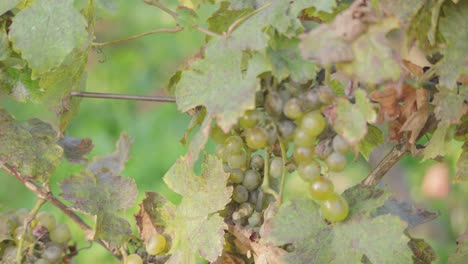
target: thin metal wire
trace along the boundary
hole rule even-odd
[[[171,97],[163,96],[149,96],[139,95],[117,94],[107,93],[85,92],[71,92],[71,96],[89,98],[108,99],[129,100],[145,101],[162,102],[175,102],[175,98]]]

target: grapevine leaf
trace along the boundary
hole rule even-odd
[[[59,118],[59,129],[63,132],[75,116],[78,110],[79,104],[81,100],[79,97],[70,97],[70,91],[81,91],[85,89],[86,79],[85,69],[88,56],[87,51],[74,51],[67,59],[64,63],[57,68],[43,75],[39,82],[39,86],[45,91],[42,100],[46,102]]]
[[[53,173],[60,162],[63,152],[62,148],[56,144],[56,132],[49,124],[37,119],[31,119],[22,123],[15,121],[13,117],[4,109],[0,109],[0,162],[14,166],[23,177],[30,177],[40,181],[44,181]]]
[[[38,99],[40,95],[39,80],[31,80],[31,74],[30,70],[26,68],[21,70],[11,67],[0,72],[1,87],[0,89],[4,90],[7,94],[11,95],[14,99],[20,102],[24,102],[30,99],[33,100]]]
[[[294,38],[290,39],[280,36],[271,39],[269,47],[267,49],[266,54],[272,65],[272,72],[280,81],[290,76],[292,80],[300,83],[304,83],[315,77],[316,69],[315,64],[302,58],[298,48],[299,40]]]
[[[412,204],[406,201],[399,201],[394,198],[390,198],[392,199],[387,200],[384,205],[375,212],[376,215],[392,214],[400,217],[404,221],[408,223],[408,228],[412,228],[416,226],[435,219],[438,215],[438,213],[431,212],[421,208],[417,208]]]
[[[147,241],[153,234],[157,233],[161,234],[164,232],[164,228],[174,217],[175,210],[175,206],[170,203],[162,196],[156,193],[152,192],[146,192],[146,197],[140,204],[140,209],[138,213],[135,217],[140,236],[143,240]]]
[[[435,106],[434,112],[437,119],[451,124],[455,124],[459,123],[464,113],[464,100],[466,99],[459,95],[455,92],[444,88],[440,88],[438,93],[435,94],[433,102]]]
[[[73,49],[82,47],[88,41],[88,34],[86,30],[86,20],[73,6],[73,1],[69,0],[45,0],[41,1],[34,1],[31,7],[25,9],[20,12],[13,18],[13,22],[10,28],[10,39],[17,50],[21,52],[22,57],[28,62],[33,72],[33,76],[38,76],[61,64],[66,57],[71,53]]]
[[[177,21],[180,26],[186,28],[191,28],[192,26],[197,24],[197,16],[193,9],[189,8],[185,6],[178,6],[177,11],[176,9],[177,17]]]
[[[69,162],[74,163],[80,164],[84,163],[88,161],[84,156],[88,154],[92,150],[94,146],[91,139],[87,138],[84,139],[80,138],[64,137],[58,141],[58,145],[60,145],[63,149],[65,157]]]
[[[440,18],[439,29],[446,41],[446,47],[443,53],[444,55],[440,62],[435,66],[440,76],[439,83],[449,89],[455,89],[456,85],[456,81],[461,74],[468,74],[468,50],[466,43],[468,43],[468,28],[460,25],[468,25],[468,2],[462,0],[459,4],[449,3],[445,4],[443,9],[445,16]]]
[[[450,256],[448,260],[448,264],[454,264],[465,263],[468,258],[468,228],[457,240],[457,247],[454,253]]]
[[[386,34],[391,30],[399,27],[399,23],[397,19],[393,17],[387,18],[378,23],[369,26],[368,31],[360,36],[353,42],[351,46],[354,57],[352,61],[339,63],[338,68],[356,80],[366,83],[376,84],[388,81],[394,81],[399,80],[402,74],[402,70],[400,67],[399,62],[386,38]]]
[[[457,182],[468,181],[468,143],[466,140],[463,145],[463,150],[457,162],[456,169],[456,174],[453,182]]]
[[[150,203],[152,208],[159,207],[150,211],[150,218],[155,228],[165,227],[164,233],[170,236],[172,240],[172,244],[169,254],[173,254],[166,263],[196,263],[196,255],[200,255],[210,261],[215,261],[222,253],[224,242],[224,230],[227,226],[217,212],[223,209],[230,200],[232,192],[232,187],[226,187],[229,174],[225,173],[221,162],[213,156],[205,155],[203,163],[201,176],[194,175],[191,164],[185,158],[180,158],[166,174],[163,179],[169,187],[183,197],[180,204],[175,206],[158,198]]]
[[[386,13],[386,14],[390,14],[395,15],[399,18],[402,23],[406,24],[410,22],[411,20],[418,12],[424,4],[426,2],[423,0],[410,1],[400,0],[380,0],[379,3],[380,9]]]
[[[257,0],[228,0],[228,2],[230,2],[231,7],[233,10],[237,10],[249,8],[257,8],[258,6],[258,2],[261,2]]]
[[[431,159],[435,158],[439,156],[443,156],[447,153],[448,149],[448,143],[449,139],[447,139],[447,136],[449,132],[449,129],[450,125],[446,122],[441,122],[440,121],[430,140],[423,152],[423,158],[424,160]]]
[[[1,23],[0,21],[0,61],[4,60],[8,57],[10,53],[10,49],[8,36],[7,34],[6,27],[5,23]]]
[[[384,143],[384,141],[383,132],[377,127],[372,125],[368,125],[367,129],[368,129],[366,136],[358,143],[357,148],[357,149],[368,162],[369,158],[369,157],[372,151],[379,145]]]
[[[437,1],[426,2],[418,12],[413,18],[411,22],[407,31],[408,39],[410,41],[416,40],[418,44],[419,48],[426,52],[431,53],[435,51],[436,49],[435,43],[431,43],[429,40],[428,33],[430,32],[432,24],[432,10],[436,2]],[[439,38],[436,40],[440,40],[440,33],[435,36]]]
[[[209,26],[208,27],[209,30],[214,32],[220,34],[227,31],[230,26],[238,19],[248,14],[254,10],[252,9],[231,10],[229,7],[229,3],[225,2],[222,2],[219,8],[207,21]]]
[[[125,220],[117,215],[119,211],[127,209],[133,206],[137,195],[137,189],[134,180],[118,176],[122,170],[125,162],[128,156],[128,149],[130,145],[130,140],[126,134],[122,134],[116,145],[117,150],[113,153],[109,155],[97,158],[91,163],[80,173],[67,178],[60,182],[60,187],[62,191],[61,196],[66,200],[70,201],[74,210],[96,216],[96,225],[94,237],[103,239],[110,242],[112,246],[118,246],[125,242],[128,237],[131,233],[130,226]]]
[[[7,12],[8,11],[14,8],[21,0],[2,0],[0,3],[0,16]]]
[[[411,239],[408,244],[411,249],[413,252],[413,263],[416,264],[424,264],[431,263],[436,260],[437,260],[437,256],[433,248],[422,239],[418,239],[412,238]]]
[[[302,25],[297,17],[300,11],[308,7],[315,6],[319,11],[331,12],[335,5],[335,1],[320,0],[310,1],[300,0],[302,1],[292,1],[274,0],[261,7],[263,9],[240,25],[234,32],[229,40],[230,45],[242,50],[246,49],[257,50],[261,50],[267,47],[269,36],[264,30],[266,27],[271,26],[278,32],[288,37],[294,36],[298,30],[302,29]],[[243,6],[243,8],[252,8],[252,6]]]
[[[378,208],[384,205],[386,201],[390,198],[390,194],[383,190],[373,186],[372,187],[368,187],[361,185],[357,185],[348,189],[343,193],[343,197],[347,200],[350,208],[349,215],[351,217],[359,215],[365,215],[367,216],[374,212]]]
[[[361,113],[365,116],[366,120],[368,123],[372,123],[376,122],[377,118],[377,114],[373,106],[370,102],[364,90],[360,89],[355,92],[356,105],[358,106],[358,107]]]
[[[204,60],[196,60],[191,65],[191,69],[183,72],[181,78],[176,87],[176,96],[178,108],[182,111],[187,111],[201,105],[206,106],[206,116],[200,132],[196,135],[191,147],[189,158],[192,162],[197,159],[199,152],[206,142],[210,130],[211,119],[216,118],[219,125],[224,131],[228,131],[233,125],[237,123],[238,118],[248,109],[253,109],[255,105],[255,93],[259,85],[257,78],[258,74],[267,70],[264,60],[261,56],[255,56],[250,60],[247,72],[243,73],[241,67],[242,52],[226,46],[222,38],[209,43],[206,49]]]
[[[371,218],[366,216],[384,202],[384,197],[378,192],[369,190],[372,195],[368,196],[359,194],[358,189],[364,187],[355,187],[358,188],[349,193],[349,197],[368,199],[367,206],[363,207],[359,205],[362,201],[350,204],[350,211],[355,213],[350,214],[346,221],[329,226],[322,218],[319,212],[319,206],[309,199],[297,199],[288,204],[282,205],[273,220],[271,229],[266,239],[277,245],[283,245],[289,243],[294,245],[295,250],[285,255],[285,263],[360,263],[364,256],[372,263],[409,263],[411,259],[411,251],[407,244],[408,239],[404,234],[407,225],[397,217],[389,215],[385,215]],[[388,253],[382,252],[381,248],[386,248]],[[373,198],[373,194],[378,195]]]

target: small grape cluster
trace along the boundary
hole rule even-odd
[[[258,92],[256,98],[257,105],[255,109],[246,111],[237,124],[229,133],[225,133],[215,125],[212,130],[211,136],[218,144],[214,153],[225,163],[225,171],[231,174],[229,180],[234,187],[232,199],[235,203],[234,209],[231,216],[234,223],[247,224],[252,227],[261,226],[263,210],[278,196],[271,192],[281,193],[282,186],[282,179],[286,170],[290,172],[296,170],[302,179],[308,183],[311,197],[321,205],[321,211],[324,218],[332,222],[342,221],[347,217],[349,209],[346,200],[334,191],[334,185],[328,177],[328,172],[341,172],[346,166],[347,161],[345,155],[350,149],[350,145],[330,128],[326,118],[322,115],[321,110],[329,106],[335,97],[332,90],[325,86],[315,84],[309,87],[303,87],[287,81],[278,85],[268,85],[264,91]],[[287,157],[287,150],[292,147],[292,155]]]
[[[132,264],[155,263],[161,263],[152,258],[156,258],[165,252],[167,248],[167,242],[166,237],[158,233],[154,233],[146,240],[144,244],[145,248],[145,252],[141,253],[142,254],[134,253],[124,257],[124,264]],[[142,260],[145,259],[145,262]]]
[[[0,263],[16,263],[18,249],[21,248],[21,255],[22,263],[48,264],[59,263],[70,263],[73,261],[72,257],[77,254],[75,246],[68,246],[71,236],[69,227],[65,224],[60,224],[56,222],[56,218],[52,213],[44,211],[39,212],[30,223],[29,227],[25,231],[24,222],[30,211],[26,209],[19,209],[19,210],[5,213],[0,216],[0,225],[5,233],[1,233],[3,241],[0,241]]]

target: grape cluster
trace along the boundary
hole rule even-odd
[[[19,210],[5,213],[0,216],[0,225],[2,231],[0,245],[0,263],[16,263],[16,259],[19,243],[22,243],[22,263],[48,264],[61,263],[69,263],[73,261],[72,256],[77,255],[74,246],[67,245],[71,238],[70,228],[66,225],[57,223],[54,215],[49,212],[40,211],[30,223],[28,229],[24,231],[24,222],[30,212],[26,209],[19,209]]]
[[[127,256],[125,258],[124,264],[142,264],[144,263],[143,259],[146,259],[145,263],[160,263],[158,262],[153,262],[152,259],[165,252],[167,248],[167,242],[165,236],[158,233],[154,233],[144,243],[146,252],[140,254],[134,253]]]
[[[263,91],[257,93],[256,99],[257,105],[255,109],[246,111],[239,120],[237,126],[228,133],[224,133],[216,124],[212,129],[211,136],[218,144],[214,153],[225,163],[225,171],[230,174],[229,182],[234,188],[232,199],[234,203],[231,218],[234,223],[257,228],[262,222],[262,214],[265,209],[276,197],[267,191],[264,187],[277,192],[281,189],[280,182],[285,169],[289,172],[296,170],[300,176],[309,186],[311,197],[320,204],[323,217],[332,222],[342,221],[347,217],[349,209],[346,200],[334,191],[333,183],[327,176],[329,172],[339,172],[345,169],[347,161],[345,155],[350,149],[350,145],[341,137],[332,131],[321,111],[332,103],[334,96],[333,91],[325,86],[316,85],[306,88],[286,82],[275,86],[270,85]],[[286,156],[288,148],[292,148],[292,156]],[[268,186],[263,185],[267,180]]]

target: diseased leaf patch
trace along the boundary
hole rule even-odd
[[[60,162],[63,152],[62,148],[56,144],[56,140],[57,132],[48,124],[38,119],[32,119],[21,123],[17,121],[4,109],[0,109],[0,162],[15,167],[23,177],[29,177],[42,182],[48,179]]]
[[[131,234],[130,224],[123,218],[118,216],[118,212],[132,207],[135,201],[137,194],[137,190],[136,185],[133,179],[126,178],[119,176],[123,169],[128,156],[130,144],[130,139],[126,134],[122,134],[117,143],[117,150],[112,154],[94,159],[83,171],[78,174],[69,177],[60,182],[60,187],[62,191],[61,196],[72,203],[72,208],[77,211],[96,216],[96,222],[94,238],[100,238],[110,242],[113,247],[119,246],[126,242]]]
[[[74,163],[82,164],[88,161],[84,156],[88,154],[92,150],[94,146],[91,139],[87,138],[83,139],[82,138],[63,137],[57,142],[63,148],[65,157],[69,162]]]

